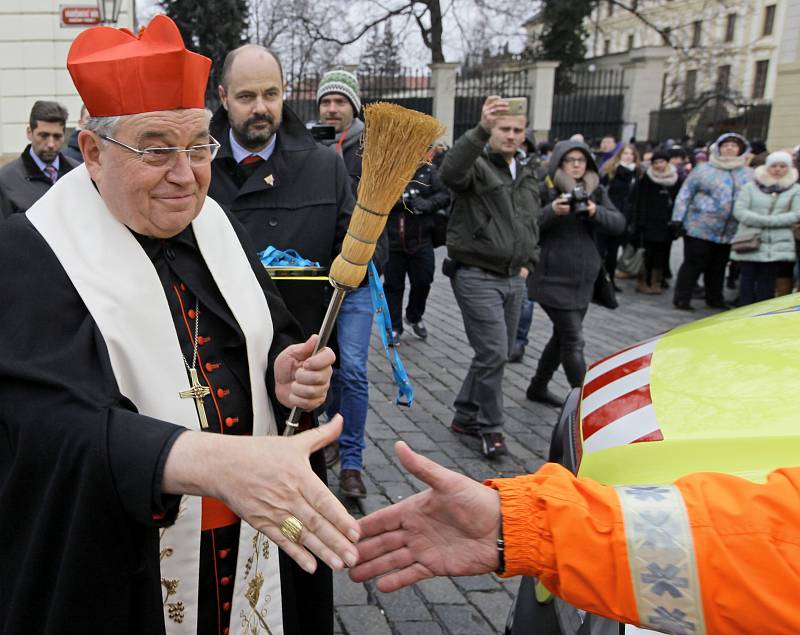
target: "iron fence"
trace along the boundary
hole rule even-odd
[[[454,123],[453,138],[456,139],[479,122],[481,114],[481,108],[486,98],[490,95],[499,95],[507,98],[520,97],[528,97],[530,93],[525,67],[501,69],[463,69],[456,75],[456,93],[454,107]]]
[[[553,114],[550,135],[551,141],[568,138],[575,133],[581,133],[587,140],[599,138],[607,134],[613,134],[616,138],[620,138],[624,121],[623,115],[626,87],[624,81],[624,71],[615,69],[605,70],[581,70],[559,75],[556,83],[557,87],[553,103]]]
[[[375,72],[365,71],[356,73],[359,81],[361,101],[364,105],[378,101],[392,102],[426,114],[432,114],[433,108],[432,90],[430,83],[430,72],[426,69],[399,68],[396,72]],[[316,93],[322,73],[313,73],[305,75],[287,86],[285,100],[303,121],[316,121],[319,115],[316,100]]]
[[[676,139],[690,137],[699,142],[711,142],[724,132],[736,132],[750,139],[765,139],[767,136],[771,112],[771,103],[762,101],[758,102],[739,102],[735,103],[723,100],[713,100],[704,104],[702,108],[692,107],[679,107],[654,111],[650,112],[650,136],[652,140],[661,141],[669,138]]]

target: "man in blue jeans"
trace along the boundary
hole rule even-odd
[[[368,408],[368,384],[367,365],[373,315],[371,296],[367,276],[362,285],[345,296],[337,321],[337,336],[339,351],[339,367],[335,372],[325,411],[331,419],[338,411],[344,419],[343,431],[338,443],[326,448],[326,462],[330,468],[339,459],[341,467],[339,479],[341,493],[347,497],[362,498],[366,496],[366,489],[362,477],[365,424]],[[320,122],[334,127],[336,134],[334,139],[324,142],[342,156],[349,173],[354,196],[356,196],[361,173],[362,156],[360,146],[363,123],[358,117],[361,107],[358,81],[355,75],[344,70],[333,70],[323,75],[318,86],[317,99]],[[385,235],[379,240],[376,252],[376,263],[379,267],[387,252],[387,241]]]

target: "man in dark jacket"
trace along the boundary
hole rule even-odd
[[[5,218],[14,213],[24,213],[62,176],[78,164],[60,152],[64,139],[66,122],[68,115],[66,108],[58,102],[36,101],[31,111],[27,133],[29,144],[18,158],[0,169],[0,214]]]
[[[344,419],[343,432],[338,441],[325,449],[326,462],[330,467],[340,460],[339,488],[344,497],[363,498],[368,494],[362,478],[364,437],[368,406],[369,382],[367,368],[373,317],[373,307],[368,275],[360,287],[348,293],[343,301],[337,321],[337,339],[339,347],[339,367],[335,373],[326,408],[329,418],[340,412]],[[353,195],[356,196],[362,170],[361,136],[365,125],[358,117],[361,107],[359,84],[356,76],[344,70],[332,70],[322,76],[317,92],[317,104],[321,123],[334,126],[335,138],[321,143],[331,146],[343,159],[349,175]],[[385,235],[379,241],[376,251],[376,260],[379,267],[387,252]]]
[[[480,123],[458,139],[443,161],[440,173],[442,180],[454,193],[454,205],[447,233],[447,245],[453,291],[463,317],[467,337],[475,353],[465,380],[455,400],[455,415],[451,427],[453,432],[480,436],[484,453],[489,459],[506,452],[502,431],[504,420],[502,386],[504,368],[514,341],[524,289],[524,281],[537,261],[539,199],[538,186],[532,170],[517,160],[517,152],[524,139],[526,117],[508,115],[508,103],[499,96],[489,96],[483,105]]]
[[[354,204],[350,181],[342,159],[328,149],[317,144],[298,117],[283,101],[283,78],[281,66],[275,55],[260,46],[246,45],[229,53],[225,60],[219,93],[222,105],[212,118],[211,133],[222,145],[212,165],[212,178],[209,195],[234,214],[247,230],[257,252],[274,245],[278,250],[294,249],[303,257],[327,267],[339,252]],[[318,332],[324,315],[326,282],[320,281],[275,280],[290,311],[300,323],[306,335]]]
[[[421,164],[405,189],[402,199],[393,208],[387,223],[389,235],[389,257],[384,270],[386,298],[395,335],[395,343],[403,332],[402,309],[406,274],[409,278],[410,286],[405,318],[415,334],[422,339],[426,339],[428,334],[423,318],[427,300],[434,277],[435,261],[432,234],[435,212],[449,207],[450,197],[447,188],[443,185],[435,167],[429,164]]]

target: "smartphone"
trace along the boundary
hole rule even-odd
[[[517,116],[527,116],[528,109],[527,106],[527,98],[523,97],[517,97],[515,98],[505,98],[508,105],[506,110],[502,114]]]

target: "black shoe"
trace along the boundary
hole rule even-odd
[[[517,363],[521,362],[524,356],[525,350],[525,346],[515,344],[508,358],[508,363]]]
[[[342,469],[339,477],[340,491],[344,496],[352,498],[366,498],[367,492],[360,471],[352,469]]]
[[[461,435],[473,437],[478,437],[479,435],[477,430],[472,428],[467,427],[463,424],[453,419],[450,426],[450,430],[455,433]]]
[[[715,309],[728,310],[734,307],[723,300],[724,301],[706,302],[706,305],[710,308]]]
[[[422,319],[416,322],[412,322],[406,319],[407,324],[411,326],[413,331],[419,338],[425,340],[428,336],[428,332],[426,327]]]
[[[692,291],[692,298],[697,299],[701,299],[705,297],[705,289],[703,285],[696,284]]]
[[[674,302],[674,307],[679,310],[686,311],[691,311],[689,312],[696,310],[691,305],[689,302]]]
[[[507,450],[502,433],[490,432],[488,433],[481,433],[480,436],[482,443],[482,451],[486,458],[491,459],[507,453]]]
[[[388,344],[389,347],[399,346],[401,337],[401,333],[399,331],[393,330],[392,329],[391,336],[392,334],[392,338],[391,340]]]
[[[541,388],[531,383],[526,391],[526,398],[532,401],[542,403],[556,407],[560,407],[563,403],[563,399],[551,392],[545,387]]]
[[[338,462],[340,453],[339,452],[339,445],[338,441],[334,441],[329,445],[324,448],[324,454],[325,462],[326,466],[330,468]]]

